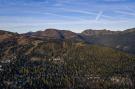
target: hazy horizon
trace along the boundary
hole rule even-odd
[[[135,22],[134,24],[135,18],[135,1],[133,0],[65,0],[67,1],[61,0],[11,0],[0,0],[0,29],[14,32],[23,33],[31,31],[35,31],[42,30],[49,28],[53,28],[65,30],[70,30],[74,32],[80,32],[86,29],[94,29],[98,30],[101,29],[116,30],[114,31],[121,30],[125,30],[129,28],[134,28],[135,26]]]

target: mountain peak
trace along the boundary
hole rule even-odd
[[[84,31],[83,30],[82,34],[91,36],[94,35],[102,35],[113,34],[114,32],[115,31],[105,30],[107,29],[100,30],[96,30],[88,29]]]
[[[58,39],[63,40],[64,39],[68,39],[75,38],[80,39],[80,38],[77,33],[75,33],[71,31],[65,30],[61,30],[50,28],[43,31],[41,31],[26,33],[26,35],[30,36],[34,36],[42,38],[47,38]]]
[[[58,29],[50,28],[46,29],[43,31],[58,31]]]
[[[135,28],[130,28],[132,29],[128,29],[123,32],[135,32]]]
[[[11,32],[8,31],[0,30],[0,41],[6,40],[7,39],[11,39],[11,38],[16,36],[20,34]]]

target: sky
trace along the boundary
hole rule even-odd
[[[65,30],[70,30],[76,32],[80,32],[86,29],[97,29],[120,30],[124,30],[130,28],[134,28],[135,26],[135,0],[0,0],[0,29],[2,30],[6,30],[14,32],[23,33],[31,31],[44,30],[48,28],[53,28]]]

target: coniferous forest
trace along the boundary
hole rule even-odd
[[[55,39],[45,39],[26,35],[22,35],[15,33],[5,32],[1,32],[0,53],[0,89],[134,89],[135,87],[135,58],[134,54],[131,54],[114,48],[96,44],[91,44],[87,42],[80,40],[73,39],[75,40],[65,39],[61,40]]]

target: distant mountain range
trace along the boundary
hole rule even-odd
[[[135,53],[135,29],[130,29],[123,31],[96,30],[92,30],[90,29],[86,30],[81,33],[75,33],[71,31],[64,30],[50,29],[46,29],[45,31],[29,32],[30,33],[21,34],[0,30],[0,85],[0,89],[59,89],[121,89],[125,88],[130,89],[134,89],[135,83],[135,56],[134,58]],[[134,55],[129,55],[133,53]]]
[[[90,44],[95,44],[109,47],[121,50],[126,52],[135,54],[135,28],[131,28],[133,29],[129,29],[122,31],[112,31],[104,29],[105,30],[94,30],[90,29],[86,30],[81,33],[75,33],[71,31],[63,30],[52,29],[48,29],[44,31],[31,32],[29,33],[23,34],[27,36],[40,38],[45,39],[51,39],[64,40],[79,41],[83,41]]]
[[[84,30],[84,31],[80,33],[76,33],[71,31],[64,30],[52,29],[47,29],[43,31],[31,32],[30,32],[23,34],[19,34],[6,31],[0,31],[0,41],[5,40],[15,39],[19,41],[19,43],[23,42],[25,43],[29,42],[29,40],[37,39],[48,40],[58,40],[60,41],[69,40],[73,42],[84,42],[90,44],[94,44],[104,46],[110,47],[116,49],[127,52],[133,54],[135,54],[135,28],[131,28],[133,29],[129,29],[122,31],[112,31],[104,29],[105,30],[94,30],[90,29]]]

